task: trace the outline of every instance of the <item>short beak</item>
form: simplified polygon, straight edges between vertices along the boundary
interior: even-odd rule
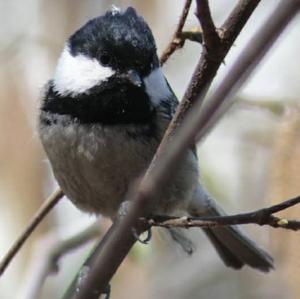
[[[125,78],[132,84],[137,87],[141,87],[143,84],[142,78],[140,76],[135,70],[131,70],[129,71],[125,74],[123,75],[124,77]]]

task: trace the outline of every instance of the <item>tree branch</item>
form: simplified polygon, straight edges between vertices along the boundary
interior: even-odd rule
[[[187,17],[189,12],[192,1],[193,0],[186,0],[185,3],[179,22],[171,40],[171,41],[161,55],[160,62],[162,66],[176,50],[183,47],[184,43],[185,40],[181,38],[181,34]]]
[[[256,224],[261,226],[266,225],[270,226],[274,228],[281,228],[295,231],[300,230],[300,221],[290,220],[273,216],[273,214],[291,207],[300,203],[300,195],[298,197],[285,201],[277,205],[272,206],[268,208],[261,209],[251,212],[241,214],[237,214],[229,216],[203,217],[181,217],[159,216],[154,217],[151,219],[142,219],[147,223],[152,226],[156,226],[168,228],[171,227],[180,227],[184,228],[199,227],[215,227],[232,225],[251,224]]]
[[[0,266],[0,276],[1,276],[14,257],[19,251],[29,237],[36,228],[45,217],[59,201],[63,196],[63,192],[59,189],[49,196],[40,208],[33,217],[30,222],[22,233],[19,237],[11,247],[8,252],[1,261]]]

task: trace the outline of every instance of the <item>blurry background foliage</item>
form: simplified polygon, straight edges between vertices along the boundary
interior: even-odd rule
[[[56,61],[66,39],[72,32],[88,20],[103,13],[112,3],[122,7],[133,6],[147,19],[154,33],[160,53],[170,39],[183,4],[183,0],[149,1],[62,0],[58,1],[42,0],[0,0],[0,159],[0,251],[1,257],[46,196],[53,190],[55,183],[36,134],[36,118],[42,86],[52,76]],[[300,34],[298,17],[288,28],[267,57],[238,96],[239,100],[199,148],[199,156],[203,178],[209,191],[231,212],[246,211],[263,207],[300,194],[300,110],[299,105],[300,83]],[[195,229],[189,231],[197,241],[198,249],[192,257],[188,257],[175,245],[167,242],[157,233],[149,246],[136,245],[114,278],[112,284],[112,299],[133,298],[174,298],[229,298],[233,299],[276,298],[294,299],[300,297],[300,237],[298,233],[249,226],[245,228],[253,238],[272,253],[275,258],[276,271],[265,275],[246,268],[239,272],[225,268],[204,236]],[[93,221],[93,217],[80,213],[69,202],[63,201],[37,231],[0,280],[0,298],[8,299],[23,298],[23,291],[34,272],[34,266],[43,260],[43,254],[49,245],[45,240],[46,233],[51,231],[52,239],[63,239],[82,229]],[[201,51],[200,45],[187,42],[183,50],[178,51],[163,68],[172,87],[180,99]],[[90,244],[65,257],[60,264],[60,272],[48,278],[43,289],[42,298],[58,298],[71,280],[92,244]],[[242,32],[218,74],[216,82],[220,81],[225,68],[229,66],[250,36],[280,0],[263,0]],[[211,7],[216,24],[220,25],[236,1],[232,0],[211,0]],[[295,207],[285,212],[287,217],[299,219],[299,208]],[[187,29],[196,26],[197,22],[191,13],[186,25]],[[103,226],[109,226],[109,221],[103,220]]]

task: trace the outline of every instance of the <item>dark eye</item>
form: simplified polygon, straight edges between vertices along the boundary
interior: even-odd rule
[[[111,56],[107,53],[101,53],[99,59],[102,65],[105,66],[109,64],[110,64],[111,60]]]

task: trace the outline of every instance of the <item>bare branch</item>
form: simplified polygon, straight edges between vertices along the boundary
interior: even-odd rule
[[[180,19],[171,41],[161,55],[160,62],[162,66],[168,59],[177,49],[182,48],[184,44],[184,40],[181,38],[181,34],[187,17],[189,12],[192,1],[193,0],[186,0],[185,3]]]
[[[261,1],[259,0],[239,0],[239,1],[233,10],[219,30],[219,34],[221,35],[222,42],[225,44],[232,45],[234,41],[239,34],[246,23],[259,3]]]
[[[261,209],[251,212],[239,214],[228,216],[206,217],[182,217],[158,216],[148,220],[146,219],[142,220],[148,222],[152,226],[156,226],[168,228],[169,227],[180,227],[184,228],[197,227],[215,227],[232,225],[251,224],[256,224],[261,226],[266,225],[270,226],[274,228],[281,228],[295,231],[300,230],[300,221],[290,220],[273,216],[273,214],[291,207],[300,203],[300,195],[298,197],[285,201],[277,205],[272,206],[268,208]]]
[[[210,10],[208,2],[208,0],[197,0],[197,6],[196,13],[195,13],[198,18],[202,28],[202,32],[203,36],[204,44],[207,49],[212,49],[212,52],[213,52],[220,48],[221,40],[219,36],[213,21]],[[208,50],[209,54],[211,51]]]
[[[77,299],[92,298],[94,290],[104,290],[122,261],[125,257],[135,241],[131,229],[139,224],[138,218],[141,217],[143,212],[147,206],[148,202],[155,198],[156,193],[166,184],[169,177],[177,160],[193,143],[199,127],[197,122],[198,118],[197,111],[201,103],[199,101],[193,110],[196,112],[191,114],[187,117],[185,123],[178,119],[178,115],[186,115],[187,110],[180,106],[181,111],[177,114],[177,118],[173,123],[180,125],[174,138],[169,138],[173,133],[175,128],[168,129],[167,137],[165,136],[146,174],[139,185],[137,192],[131,192],[126,199],[131,199],[134,203],[126,216],[118,223],[113,225],[109,238],[106,239],[97,255],[91,268],[89,268],[89,274],[85,279],[84,283],[79,287],[73,297],[67,297]],[[299,9],[299,2],[294,0],[286,0],[278,7],[272,17],[274,20],[273,26],[277,28],[276,38]],[[200,68],[204,73],[208,78],[200,78],[194,76],[190,86],[198,85],[198,80],[204,82],[210,82],[213,77],[211,73]],[[255,61],[259,62],[272,43],[266,39],[271,37],[267,35],[265,42],[267,46],[262,48],[256,55],[260,58]],[[192,101],[199,100],[199,93],[191,93],[187,92],[185,96],[185,102],[188,103]],[[228,91],[233,90],[236,82],[228,81],[233,86],[227,86]],[[288,17],[283,20],[276,18],[282,13]],[[276,22],[278,21],[283,22],[280,27]],[[209,64],[216,70],[216,64]],[[249,70],[243,79],[250,75]],[[240,32],[241,28],[232,32]],[[264,28],[264,30],[272,30],[269,28]],[[201,88],[199,91],[205,92]],[[248,52],[252,49],[246,49]],[[205,65],[208,66],[207,60]],[[207,87],[205,83],[204,89]]]
[[[8,252],[1,261],[0,266],[0,276],[1,276],[9,264],[24,244],[25,242],[36,228],[45,217],[59,201],[63,196],[63,192],[61,190],[57,190],[50,196],[49,196],[37,212],[33,217],[28,225],[16,241],[9,250]]]

